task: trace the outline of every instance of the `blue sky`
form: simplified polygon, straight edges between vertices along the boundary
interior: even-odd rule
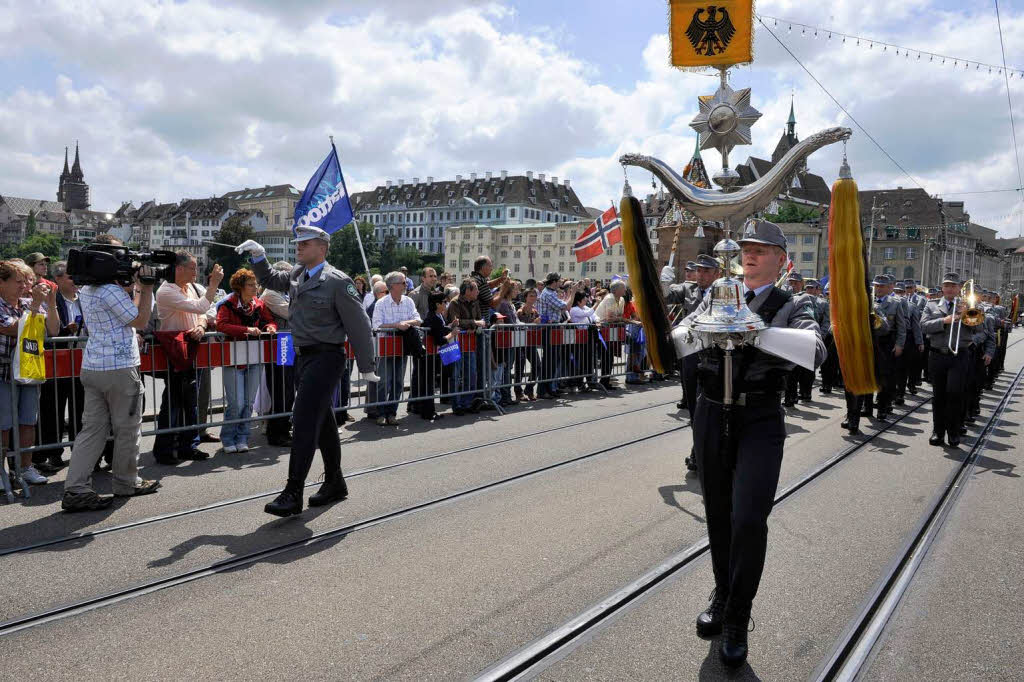
[[[603,204],[622,187],[617,155],[638,150],[681,165],[692,152],[696,95],[713,93],[716,78],[667,68],[667,9],[663,1],[477,2],[470,0],[350,0],[342,5],[324,0],[288,4],[267,0],[191,0],[176,3],[54,0],[32,6],[16,0],[0,0],[0,193],[51,198],[64,147],[82,139],[84,167],[97,207],[114,208],[121,202],[217,195],[236,187],[289,182],[301,187],[322,157],[327,133],[335,133],[351,188],[358,190],[391,179],[503,170],[544,172],[570,178],[585,204]],[[790,34],[780,25],[779,36],[872,134],[932,194],[1011,187],[1018,183],[1002,80],[963,72]],[[835,0],[829,3],[759,0],[759,12],[904,45],[985,61],[1000,61],[994,14],[990,2]],[[733,87],[753,87],[753,105],[764,114],[753,130],[754,145],[733,150],[733,161],[770,154],[782,130],[794,91],[799,135],[850,122],[764,30],[756,30],[756,63],[733,71]],[[913,185],[858,129],[848,148],[854,171],[863,188]],[[1002,0],[1009,64],[1024,67],[1024,2]],[[986,218],[1024,211],[1015,193],[964,197],[973,216]],[[833,181],[840,150],[825,149],[810,158],[811,169]],[[1014,79],[1010,90],[1020,125],[1024,125],[1024,80]],[[987,223],[1016,235],[1024,223],[1017,218]],[[708,167],[718,169],[718,154],[705,151]]]

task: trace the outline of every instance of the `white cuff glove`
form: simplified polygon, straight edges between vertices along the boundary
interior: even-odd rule
[[[675,280],[675,275],[674,268],[667,265],[661,269],[661,273],[659,278],[661,283],[667,284],[672,284]]]
[[[250,239],[237,246],[235,249],[236,253],[241,254],[247,252],[250,254],[253,259],[263,257],[265,256],[265,248],[255,241]]]
[[[372,383],[378,383],[380,380],[378,376],[372,371],[368,372],[360,372],[360,378],[364,381]]]

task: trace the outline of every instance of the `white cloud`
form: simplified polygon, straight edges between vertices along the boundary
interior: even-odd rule
[[[327,135],[334,133],[353,192],[392,178],[503,170],[546,172],[569,178],[585,203],[602,206],[621,191],[620,152],[642,150],[681,168],[692,152],[696,95],[713,93],[717,79],[669,68],[664,26],[651,26],[651,37],[636,58],[643,75],[628,89],[614,89],[598,81],[599,69],[565,52],[542,26],[526,34],[502,31],[503,20],[516,10],[504,4],[453,0],[342,3],[284,3],[262,0],[124,3],[107,0],[83,4],[68,0],[26,9],[21,2],[0,13],[0,57],[43,62],[39,72],[61,74],[0,89],[0,192],[49,198],[55,193],[63,146],[82,139],[83,162],[96,207],[114,209],[121,200],[216,195],[238,186],[285,182],[302,185],[325,151]],[[964,74],[902,57],[791,35],[780,25],[780,37],[890,153],[932,192],[1008,187],[1017,184],[1002,81],[983,73]],[[758,11],[869,35],[987,61],[1000,59],[988,6],[944,11],[928,0],[893,4],[879,0],[843,1],[812,7],[794,0],[760,0]],[[732,161],[770,156],[789,113],[789,90],[795,88],[799,133],[851,123],[764,30],[758,30],[756,65],[734,71],[733,87],[754,87],[754,105],[765,114],[754,128],[755,145],[734,149]],[[848,150],[862,188],[912,184],[857,130]],[[1003,13],[1010,62],[1024,64],[1024,13]],[[1004,195],[984,195],[968,201],[974,215],[1007,213],[1013,202]],[[810,159],[811,167],[831,181],[838,166],[840,149],[825,149]],[[634,169],[630,176],[638,193],[650,180]],[[709,169],[719,167],[718,153],[704,153]],[[1018,103],[1022,82],[1013,83]]]

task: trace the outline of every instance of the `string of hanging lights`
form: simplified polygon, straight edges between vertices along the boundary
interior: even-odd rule
[[[762,21],[771,21],[774,27],[785,27],[791,35],[798,31],[801,37],[817,40],[819,39],[843,45],[873,50],[909,60],[948,66],[952,68],[1003,76],[1005,70],[1007,79],[1024,79],[1024,69],[993,64],[901,46],[870,38],[848,34],[837,31],[772,16],[758,15]]]

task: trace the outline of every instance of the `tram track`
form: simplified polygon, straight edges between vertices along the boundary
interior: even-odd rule
[[[670,578],[689,567],[710,551],[706,535],[685,549],[671,556],[636,579],[592,605],[581,613],[478,673],[473,679],[477,682],[492,682],[528,679],[562,657],[582,639],[592,635],[608,622],[612,616],[625,610]],[[930,397],[921,401],[861,441],[845,448],[820,464],[777,493],[773,505],[777,506],[823,475],[931,401]],[[962,466],[951,477],[948,490],[958,490],[958,484],[969,460],[976,457],[983,439],[987,437],[1024,374],[1023,366],[1002,395],[999,402],[975,440]],[[1007,350],[1024,341],[1022,339],[1008,345]],[[940,502],[948,496],[941,495]]]
[[[670,578],[692,565],[709,551],[708,539],[706,535],[683,550],[669,557],[633,581],[595,603],[575,617],[480,672],[473,679],[480,681],[491,681],[525,679],[559,659],[582,639],[594,633],[614,615],[623,611]],[[838,464],[863,448],[929,403],[932,398],[926,398],[856,443],[851,444],[798,478],[776,494],[774,505],[779,505],[826,473]]]
[[[841,681],[848,682],[857,679],[866,668],[886,627],[914,578],[926,555],[960,496],[973,471],[979,455],[984,451],[992,432],[1000,422],[1003,412],[1019,388],[1024,377],[1024,366],[1017,373],[962,462],[948,477],[899,552],[880,577],[869,595],[833,647],[831,654],[824,660],[811,679],[821,682]]]
[[[175,511],[101,528],[73,533],[25,545],[0,549],[0,557],[15,555],[76,541],[84,540],[229,507],[280,494],[280,488],[219,501],[197,507]],[[572,428],[592,425],[597,422],[628,416],[644,411],[675,404],[675,401],[665,401],[616,413],[570,423],[447,451],[356,470],[345,474],[347,480],[379,473],[469,452],[498,446],[515,441],[541,436]],[[303,488],[317,487],[320,482],[307,482]]]
[[[607,446],[567,459],[476,486],[366,518],[355,522],[235,557],[214,562],[96,596],[90,597],[15,618],[0,623],[0,637],[142,596],[154,592],[234,570],[263,561],[282,554],[344,537],[350,534],[418,513],[434,509],[552,471],[568,467],[613,451],[645,443],[688,428],[687,423],[623,442]]]

